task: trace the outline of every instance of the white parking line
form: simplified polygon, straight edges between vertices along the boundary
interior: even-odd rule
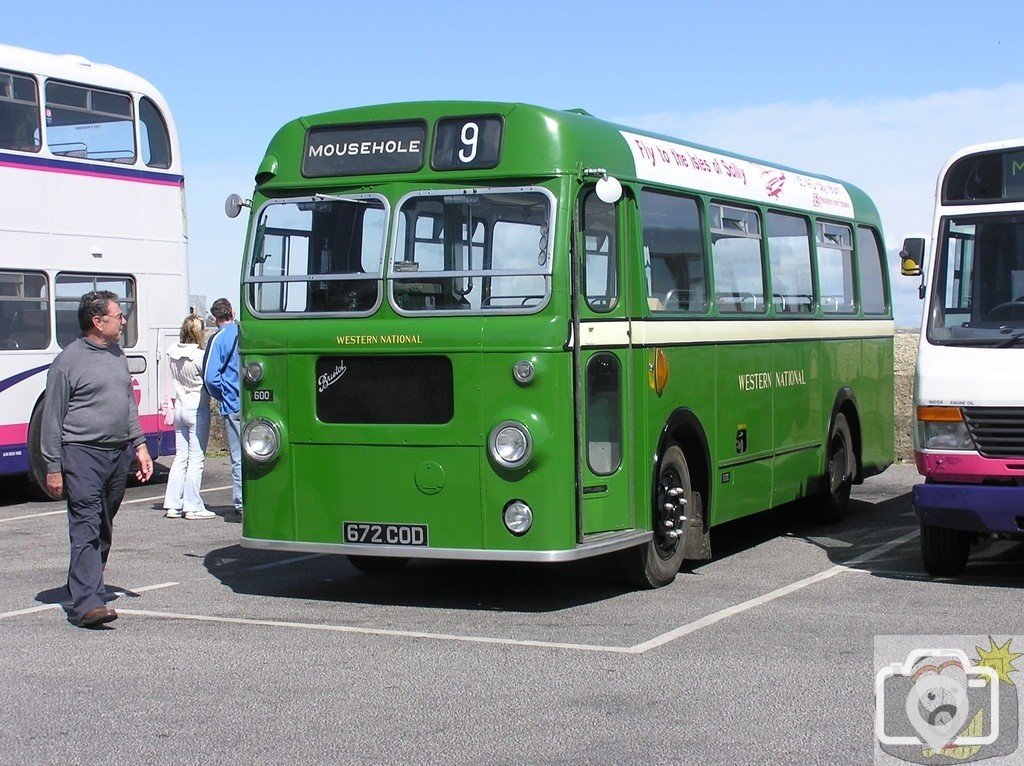
[[[856,572],[855,566],[880,557],[918,536],[920,531],[916,530],[882,544],[848,561],[760,596],[714,613],[669,631],[642,643],[627,647],[527,640],[519,640],[469,635],[445,634],[294,622],[200,615],[146,610],[121,609],[121,613],[155,618],[281,628],[292,628],[352,634],[425,639],[483,644],[640,655],[721,621],[846,572]],[[278,565],[311,557],[300,557],[292,560],[272,563]]]
[[[58,515],[65,515],[67,512],[65,508],[57,511],[44,512],[0,519],[0,523],[10,522],[12,521]],[[155,500],[162,500],[164,495],[143,498],[139,498],[123,501],[121,507],[128,505],[145,502],[151,502]],[[224,485],[226,486],[214,487],[201,490],[202,493],[231,489],[232,485]]]
[[[0,619],[30,614],[53,609],[61,608],[64,604],[60,603],[45,604],[20,610],[12,611],[4,613],[0,613]],[[114,591],[118,596],[125,595],[129,593],[136,594],[175,586],[181,583],[173,581],[132,589]]]
[[[876,547],[849,561],[777,589],[771,592],[719,611],[677,628],[633,647],[640,653],[659,647],[730,617],[778,599],[812,585],[848,571],[854,571],[853,566],[881,557],[900,545],[919,536],[919,530],[915,530],[900,537]]]
[[[339,625],[330,625],[212,616],[130,609],[120,609],[119,613],[158,618],[282,628],[298,628],[312,630],[379,636],[441,640],[473,643],[536,647],[614,653],[637,653],[631,648],[525,640],[517,640],[489,637],[365,628]]]

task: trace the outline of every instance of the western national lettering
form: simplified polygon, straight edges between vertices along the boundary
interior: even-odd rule
[[[767,372],[747,373],[738,375],[739,390],[744,391],[749,391],[765,389],[776,387],[780,388],[785,387],[806,385],[804,370],[782,370],[771,373]]]

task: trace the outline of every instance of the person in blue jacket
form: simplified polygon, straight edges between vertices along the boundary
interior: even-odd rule
[[[225,298],[218,298],[212,305],[210,311],[216,322],[218,330],[211,338],[208,344],[203,366],[204,383],[210,396],[218,401],[230,452],[233,484],[232,498],[235,512],[241,514],[243,510],[241,483],[241,430],[238,345],[239,341],[239,326],[234,320],[234,313],[230,302]]]

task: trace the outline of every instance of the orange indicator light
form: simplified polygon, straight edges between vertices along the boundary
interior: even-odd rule
[[[932,406],[919,406],[917,409],[917,420],[927,422],[963,422],[963,417],[959,407]]]

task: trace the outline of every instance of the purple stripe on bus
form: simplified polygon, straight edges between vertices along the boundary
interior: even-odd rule
[[[22,381],[39,373],[48,369],[50,365],[46,364],[38,367],[27,370],[0,381],[0,392],[1,392]]]
[[[113,166],[100,166],[86,163],[64,160],[59,160],[46,157],[14,155],[0,152],[0,166],[12,167],[31,170],[82,175],[112,179],[179,186],[184,182],[183,176],[160,173]]]

